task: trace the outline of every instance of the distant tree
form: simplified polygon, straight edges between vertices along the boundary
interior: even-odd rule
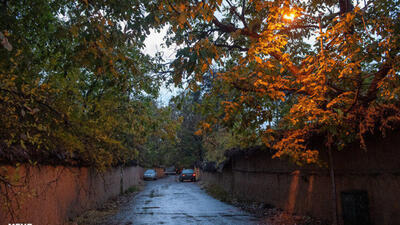
[[[171,103],[175,106],[176,115],[182,118],[182,123],[180,128],[177,133],[178,138],[180,140],[176,147],[177,149],[177,157],[176,161],[179,167],[189,167],[194,166],[196,162],[203,161],[204,155],[204,151],[202,143],[202,137],[194,134],[198,128],[199,124],[203,117],[199,111],[198,106],[201,102],[201,92],[202,91],[198,90],[194,92],[184,92]]]
[[[182,117],[176,116],[176,112],[174,111],[173,107],[158,107],[155,103],[152,109],[148,115],[151,119],[152,125],[148,126],[144,126],[151,129],[150,133],[151,133],[147,139],[146,143],[144,144],[139,152],[139,161],[141,165],[148,167],[154,167],[167,166],[174,165],[176,161],[177,155],[177,145],[179,145],[180,140],[177,134],[180,129],[181,129]]]

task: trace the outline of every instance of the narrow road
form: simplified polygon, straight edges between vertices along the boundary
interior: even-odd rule
[[[126,225],[130,224],[135,225],[152,225],[157,224],[180,225],[190,224],[213,225],[248,225],[255,224],[256,219],[247,213],[235,207],[222,202],[211,197],[204,192],[196,183],[186,182],[181,183],[176,181],[174,176],[171,176],[155,181],[148,181],[145,190],[138,194],[131,203],[117,214],[114,219],[117,224]]]

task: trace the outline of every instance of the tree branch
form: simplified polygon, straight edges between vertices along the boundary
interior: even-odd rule
[[[25,99],[32,99],[40,105],[48,109],[52,112],[59,116],[63,119],[65,124],[70,124],[69,119],[68,121],[67,115],[58,111],[51,106],[45,102],[41,101],[37,99],[33,96],[32,95],[28,95],[18,92],[2,88],[0,88],[0,91],[7,92],[14,95],[21,97]]]
[[[214,17],[212,21],[214,25],[218,27],[223,32],[228,33],[232,33],[237,31],[240,30],[241,34],[253,38],[257,39],[261,36],[260,35],[247,29],[239,29],[232,25],[227,25],[222,23],[217,19]],[[281,52],[275,51],[273,52],[268,53],[277,60],[281,62],[284,62],[284,64],[291,73],[295,76],[299,78],[301,77],[300,70],[300,69],[291,62],[284,58]]]
[[[242,47],[238,45],[233,45],[223,44],[219,44],[215,43],[213,44],[217,47],[224,47],[229,49],[227,50],[238,49],[240,51],[246,52],[250,49],[248,48]]]
[[[250,84],[251,88],[249,87],[245,87],[237,82],[233,81],[231,83],[233,87],[241,91],[251,92],[256,93],[264,93],[257,88],[251,85]],[[282,88],[276,89],[274,90],[285,92],[285,94],[295,94],[293,93],[300,94],[310,96],[313,94],[305,90],[300,90],[297,88],[291,88],[285,87],[287,88]]]
[[[366,95],[363,99],[363,104],[366,105],[375,99],[376,99],[377,94],[379,89],[378,86],[379,82],[383,79],[384,79],[391,69],[391,64],[386,62],[387,63],[382,64],[382,65],[379,70],[373,75],[374,77],[369,87],[368,91]]]
[[[248,26],[243,13],[244,11],[242,8],[242,15],[239,14],[236,9],[237,9],[236,7],[231,4],[229,0],[227,0],[227,2],[230,6],[230,10],[233,14],[237,16],[243,24],[245,28],[248,28]]]

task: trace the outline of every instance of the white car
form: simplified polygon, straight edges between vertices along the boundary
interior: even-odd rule
[[[157,178],[157,174],[155,170],[153,169],[149,169],[145,171],[143,178],[145,180],[156,180]]]

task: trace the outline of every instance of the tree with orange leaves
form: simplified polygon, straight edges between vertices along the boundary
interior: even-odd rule
[[[364,138],[367,133],[372,132],[384,134],[387,129],[398,127],[400,119],[399,97],[400,91],[400,81],[399,77],[400,59],[400,9],[398,1],[369,1],[357,6],[348,0],[330,1],[290,1],[284,0],[272,1],[250,0],[203,1],[191,0],[158,0],[149,16],[154,16],[159,25],[168,24],[170,28],[166,43],[178,45],[177,57],[170,66],[173,72],[175,82],[179,83],[183,79],[189,80],[189,87],[194,89],[203,80],[205,74],[212,73],[212,88],[206,93],[203,106],[209,114],[200,127],[205,132],[219,124],[237,133],[250,130],[255,142],[260,141],[276,151],[275,157],[289,156],[299,163],[314,163],[318,161],[318,150],[312,149],[307,141],[310,136],[317,135],[324,137],[325,144],[333,149],[340,149],[357,140],[365,147]]]

